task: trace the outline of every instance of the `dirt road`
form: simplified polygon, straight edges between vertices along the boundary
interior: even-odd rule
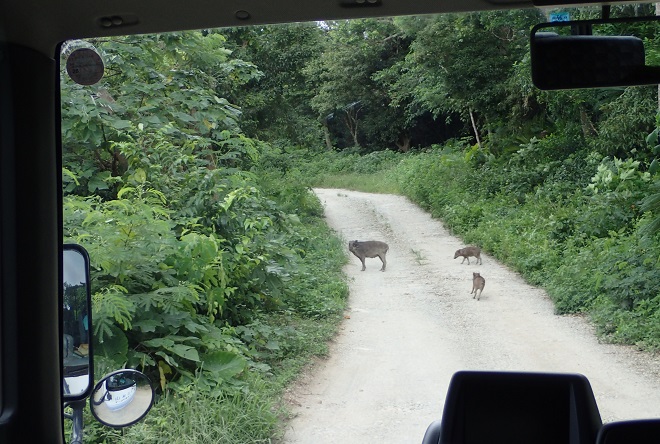
[[[454,372],[461,369],[575,372],[586,375],[591,382],[604,421],[654,417],[660,417],[660,360],[626,347],[600,344],[585,319],[574,316],[557,316],[545,291],[526,284],[520,277],[487,255],[482,255],[483,265],[453,260],[454,251],[463,246],[460,240],[450,235],[439,222],[402,197],[362,193],[335,189],[317,189],[316,193],[324,204],[328,223],[346,240],[382,240],[389,244],[387,272],[380,272],[380,259],[367,259],[365,272],[354,255],[345,270],[350,280],[349,307],[341,330],[332,345],[329,358],[320,362],[288,395],[295,416],[288,426],[284,442],[290,444],[329,443],[420,443],[429,423],[440,418],[448,383]],[[487,279],[483,296],[479,302],[470,295],[473,271],[478,271]]]

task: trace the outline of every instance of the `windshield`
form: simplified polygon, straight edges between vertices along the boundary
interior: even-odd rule
[[[542,91],[533,86],[530,74],[530,29],[548,20],[595,18],[598,10],[576,8],[556,10],[535,9],[231,28],[71,41],[63,45],[61,67],[64,241],[84,245],[91,259],[95,375],[126,367],[142,370],[154,382],[159,396],[149,420],[121,433],[90,424],[85,435],[122,442],[146,442],[155,435],[170,442],[357,442],[421,440],[428,423],[440,418],[451,374],[466,369],[581,373],[590,378],[603,421],[660,416],[660,343],[658,86]],[[647,46],[646,60],[658,60],[656,26],[635,29]],[[611,7],[620,16],[653,14],[653,5]]]

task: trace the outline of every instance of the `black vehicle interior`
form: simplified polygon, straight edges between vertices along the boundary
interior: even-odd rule
[[[424,438],[424,444],[435,443],[541,443],[555,443],[582,444],[595,442],[602,424],[600,415],[592,389],[586,377],[576,374],[564,374],[462,371],[455,374],[450,382],[442,418],[430,426]]]
[[[657,441],[660,431],[660,420],[639,420],[635,421],[623,421],[604,424],[598,433],[597,444],[615,444],[632,443],[649,444]]]
[[[660,67],[646,65],[644,42],[639,38],[632,36],[610,36],[604,37],[598,32],[599,28],[618,23],[636,22],[640,23],[657,22],[657,17],[641,17],[634,19],[604,19],[583,21],[579,24],[555,22],[537,24],[531,32],[532,78],[536,86],[543,90],[556,89],[605,87],[628,85],[652,84],[657,82]],[[570,29],[570,34],[560,32]],[[606,17],[607,13],[605,8],[602,15]]]
[[[83,2],[72,0],[0,0],[0,214],[0,439],[2,443],[27,442],[64,443],[62,411],[62,356],[66,351],[62,342],[62,301],[56,290],[62,288],[62,196],[59,93],[59,46],[68,39],[303,21],[539,7],[561,4],[601,4],[595,1],[497,0],[336,0],[312,2],[255,0],[249,1],[162,0]],[[460,372],[451,381],[442,420],[429,426],[424,443],[560,443],[581,444],[598,442],[603,444],[660,442],[660,420],[628,421],[603,425],[588,381],[580,375]],[[644,76],[640,83],[655,83],[657,79]],[[626,51],[637,42],[627,42],[622,50]],[[564,86],[550,83],[549,88]],[[422,437],[410,437],[412,443]]]

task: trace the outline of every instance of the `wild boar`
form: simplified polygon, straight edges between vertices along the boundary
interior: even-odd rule
[[[379,271],[385,271],[386,265],[386,254],[389,248],[389,247],[386,243],[379,241],[361,241],[355,240],[349,242],[349,251],[359,258],[362,264],[362,271],[366,270],[365,262],[365,258],[372,258],[379,257],[382,262],[382,267]]]
[[[474,292],[473,300],[476,296],[477,300],[479,300],[485,286],[485,279],[479,274],[481,273],[473,273],[473,287],[471,293],[472,295]],[[479,295],[477,297],[477,291],[479,291]]]
[[[480,248],[474,246],[470,246],[458,250],[455,252],[454,259],[462,255],[463,259],[462,264],[467,258],[468,262],[468,266],[470,264],[469,257],[473,256],[477,258],[477,264],[481,264],[482,262],[480,254],[481,252]]]

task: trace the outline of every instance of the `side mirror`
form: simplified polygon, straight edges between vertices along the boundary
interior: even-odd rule
[[[595,88],[655,84],[660,82],[660,59],[656,47],[644,43],[660,38],[660,17],[652,17],[590,20],[580,21],[553,22],[536,25],[532,30],[530,45],[531,49],[532,81],[540,89],[547,90],[581,88]],[[649,65],[648,60],[657,62]]]
[[[90,404],[92,414],[98,421],[107,426],[115,428],[120,428],[132,425],[142,419],[149,411],[153,405],[154,399],[154,390],[147,376],[137,370],[129,369],[122,369],[106,375],[95,387],[91,395]]]
[[[79,245],[65,244],[63,248],[62,267],[63,276],[62,341],[63,401],[68,402],[85,399],[89,394],[93,385],[93,370],[91,327],[91,299],[89,269],[89,257],[85,249]]]

